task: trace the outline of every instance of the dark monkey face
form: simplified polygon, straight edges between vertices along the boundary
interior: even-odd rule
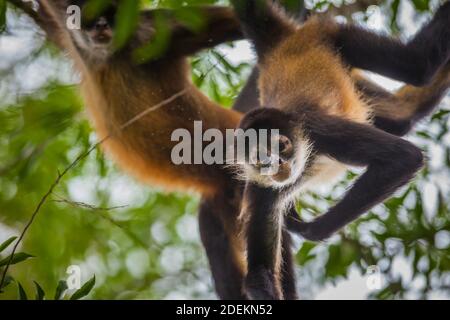
[[[79,47],[87,51],[92,55],[99,58],[106,58],[113,52],[112,44],[117,8],[117,1],[110,1],[109,5],[103,10],[99,16],[93,17],[90,16],[87,7],[88,0],[71,0],[69,5],[74,5],[81,9],[81,29],[75,29],[71,31],[74,39]]]
[[[245,158],[245,162],[238,156],[241,172],[244,178],[266,187],[272,187],[281,188],[295,183],[301,176],[305,167],[310,151],[310,146],[303,134],[298,128],[298,124],[294,125],[289,115],[282,111],[272,108],[259,108],[248,113],[241,121],[239,128],[247,132],[251,129],[256,130],[258,137],[257,143],[252,143],[246,140]],[[267,138],[260,139],[263,132],[267,132]]]

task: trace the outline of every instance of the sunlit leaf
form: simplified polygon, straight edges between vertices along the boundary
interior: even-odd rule
[[[54,300],[60,300],[62,299],[65,292],[68,288],[67,283],[65,280],[60,280],[58,283],[55,293],[54,298]]]
[[[11,237],[5,241],[0,245],[0,253],[6,249],[12,242],[18,238],[16,236],[12,236],[14,237]]]
[[[7,10],[6,4],[6,0],[0,0],[0,33],[4,31],[6,27],[6,8]]]
[[[15,281],[15,280],[12,276],[8,275],[6,275],[4,283],[2,288],[0,288],[0,293],[2,293],[4,289],[10,285],[11,283]]]
[[[13,265],[21,262],[34,257],[35,256],[26,253],[22,253],[15,253],[12,259],[9,256],[0,261],[0,267],[7,265],[9,262],[11,266],[12,265]],[[11,263],[10,261],[11,259]]]
[[[45,296],[45,293],[41,286],[35,281],[34,282],[36,289],[35,301],[36,300],[44,300]]]
[[[114,44],[116,48],[122,48],[127,42],[135,30],[137,25],[139,21],[139,17],[140,7],[139,1],[119,1],[118,15],[116,21],[115,31],[114,38]]]
[[[20,300],[28,300],[28,299],[27,295],[22,285],[18,281],[17,286],[18,284],[18,295]]]

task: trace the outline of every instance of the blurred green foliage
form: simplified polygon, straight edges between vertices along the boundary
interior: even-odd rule
[[[5,287],[0,299],[22,298],[34,291],[36,298],[44,298],[44,292],[56,291],[55,298],[62,298],[68,266],[75,265],[81,266],[83,280],[90,289],[94,278],[97,284],[88,297],[108,299],[215,298],[205,256],[200,244],[196,222],[198,198],[187,194],[169,194],[138,184],[122,174],[100,150],[96,150],[68,174],[45,205],[19,248],[19,252],[28,251],[33,257],[21,255],[8,272],[18,284]],[[417,180],[383,205],[378,207],[326,243],[316,244],[299,241],[297,254],[300,296],[310,299],[324,287],[348,277],[353,269],[364,274],[369,266],[378,265],[384,280],[382,289],[369,292],[369,297],[381,299],[447,297],[450,290],[450,216],[449,205],[450,157],[449,110],[447,98],[437,114],[410,138],[422,147],[430,157],[429,165]],[[97,139],[84,115],[83,103],[77,91],[77,76],[73,74],[67,61],[41,38],[37,36],[32,23],[10,7],[6,13],[5,1],[0,0],[0,74],[0,243],[18,235],[28,220],[34,208],[62,169],[68,166],[79,154],[88,150]],[[193,80],[208,96],[225,106],[230,106],[242,87],[250,69],[248,61],[233,62],[223,53],[229,50],[229,44],[217,49],[206,51],[192,58]],[[227,4],[227,1],[175,0],[127,2],[121,9],[116,45],[121,46],[128,39],[135,25],[138,6],[178,8],[186,4]],[[394,0],[390,1],[374,1],[384,18],[385,32],[401,33],[405,31],[399,18],[405,6],[413,7],[418,18],[426,17],[437,3],[426,0]],[[302,214],[307,219],[322,212],[339,197],[356,175],[350,173],[347,179],[334,189],[307,195],[298,203]],[[165,37],[164,18],[160,18],[161,32],[147,48],[143,48],[140,58],[150,58],[163,52]],[[195,11],[181,10],[178,18],[195,30],[199,25]],[[362,23],[369,21],[374,7],[353,16]],[[328,10],[329,1],[310,1],[307,6]],[[91,291],[84,288],[84,294],[69,292],[67,296],[81,297]],[[0,260],[5,258],[11,247],[6,243]],[[96,10],[101,10],[102,0],[96,1]],[[286,5],[291,6],[299,2],[287,0]],[[334,1],[337,7],[344,1]]]

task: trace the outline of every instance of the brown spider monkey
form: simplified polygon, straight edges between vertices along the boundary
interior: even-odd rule
[[[215,128],[222,130],[236,128],[241,118],[241,112],[225,109],[213,102],[197,89],[190,79],[190,69],[187,57],[203,49],[213,47],[221,43],[243,38],[239,22],[231,8],[206,6],[194,7],[205,19],[204,29],[195,32],[176,21],[177,11],[161,9],[142,11],[137,29],[127,45],[118,51],[112,49],[117,1],[112,1],[100,17],[89,21],[83,15],[81,30],[66,29],[67,9],[69,5],[78,5],[82,10],[88,1],[76,0],[41,0],[39,8],[34,18],[46,33],[49,39],[69,55],[82,77],[81,90],[97,134],[101,138],[113,133],[115,134],[103,144],[103,148],[121,167],[143,182],[163,187],[167,190],[192,191],[203,195],[199,217],[202,241],[208,255],[218,295],[223,299],[243,299],[242,283],[245,267],[242,263],[243,248],[240,233],[241,228],[236,217],[239,213],[242,184],[234,179],[228,170],[218,165],[173,165],[171,158],[171,150],[176,143],[171,141],[171,134],[175,129],[185,128],[193,132],[194,121],[202,121],[204,129]],[[162,15],[170,22],[170,36],[166,51],[162,56],[143,63],[136,63],[131,56],[135,49],[147,44],[155,33],[155,19]],[[120,126],[145,110],[184,90],[184,94],[168,104],[148,114],[123,131]]]
[[[399,137],[410,131],[414,124],[432,111],[443,96],[450,83],[448,62],[450,54],[450,3],[445,3],[437,12],[435,16],[412,40],[405,44],[394,39],[379,35],[353,25],[340,25],[326,18],[312,17],[302,25],[288,19],[282,10],[265,0],[232,0],[246,35],[253,43],[259,59],[259,89],[262,108],[251,111],[245,115],[240,124],[241,129],[279,129],[279,151],[269,150],[269,162],[261,160],[255,164],[244,164],[243,170],[247,178],[243,201],[243,215],[247,221],[246,231],[248,258],[248,271],[245,281],[245,289],[251,299],[279,299],[286,296],[283,284],[284,269],[282,236],[285,226],[311,240],[324,240],[371,208],[384,200],[409,181],[423,165],[423,155],[420,149]],[[348,166],[359,166],[367,169],[341,200],[320,217],[308,223],[295,219],[294,201],[300,192],[314,184],[329,182],[346,170]],[[408,85],[393,96],[358,75],[351,75],[351,68],[366,69],[414,85],[430,85],[421,89]],[[261,175],[260,167],[275,166],[279,168],[272,176]],[[256,160],[259,153],[258,146],[250,146],[250,153],[254,152]]]
[[[243,288],[243,280],[246,273],[245,246],[241,238],[241,227],[237,219],[240,210],[242,187],[227,171],[218,166],[173,166],[167,151],[171,149],[170,132],[175,128],[184,127],[191,128],[193,120],[203,120],[207,127],[226,128],[235,128],[242,117],[240,113],[224,110],[205,97],[190,83],[186,56],[220,43],[242,38],[239,22],[230,8],[220,7],[200,7],[207,21],[205,28],[196,34],[173,19],[171,42],[167,51],[162,57],[137,66],[128,56],[132,49],[151,39],[153,13],[158,12],[170,16],[174,12],[163,10],[144,11],[138,30],[130,43],[119,52],[111,52],[111,40],[114,30],[115,9],[116,1],[96,20],[83,24],[82,30],[69,30],[65,27],[66,9],[68,5],[75,4],[82,6],[87,1],[40,0],[37,12],[25,10],[46,33],[48,39],[70,55],[83,78],[82,90],[99,136],[118,131],[120,124],[188,86],[189,92],[169,105],[153,113],[119,134],[104,147],[116,159],[121,166],[143,181],[178,190],[193,189],[203,194],[199,217],[201,237],[208,256],[218,295],[223,299],[246,299],[247,295]],[[408,127],[434,107],[439,101],[448,85],[448,79],[443,76],[427,88],[406,87],[405,93],[392,96],[369,83],[362,81],[361,90],[369,95],[380,110],[385,110],[379,124],[393,128]],[[295,281],[289,233],[283,230],[283,255],[281,280],[284,298],[296,299]],[[246,87],[236,102],[235,110],[245,112],[259,105],[256,84],[258,73],[256,68]],[[289,226],[291,230],[298,232],[299,226],[295,211],[291,211]],[[400,112],[398,117],[390,112],[390,102],[395,102]]]

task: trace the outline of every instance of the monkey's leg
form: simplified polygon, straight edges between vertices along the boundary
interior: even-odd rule
[[[315,241],[324,240],[343,227],[357,218],[365,212],[392,195],[397,189],[407,183],[423,165],[422,151],[409,142],[368,125],[360,124],[338,118],[325,115],[317,115],[307,114],[306,129],[317,153],[329,156],[343,163],[367,167],[366,171],[355,183],[339,203],[328,210],[328,212],[309,223],[297,223],[296,228],[305,238]]]
[[[231,227],[227,228],[224,219],[229,219],[229,224],[236,223],[239,207],[230,206],[223,197],[218,197],[211,199],[204,199],[201,204],[199,215],[199,223],[201,239],[207,254],[214,281],[216,291],[220,299],[227,300],[243,300],[247,298],[243,292],[243,281],[245,272],[243,262],[245,262],[245,258],[243,250],[239,247],[237,225],[233,231]]]
[[[431,21],[417,33],[413,39],[405,44],[395,39],[377,34],[355,25],[339,25],[332,37],[335,45],[345,61],[354,67],[372,71],[397,80],[419,86],[429,83],[438,70],[449,61],[450,51],[450,1],[440,7]]]
[[[282,298],[282,290],[280,280],[281,262],[283,214],[283,210],[277,204],[279,201],[277,192],[273,189],[263,188],[248,182],[244,193],[243,208],[245,217],[247,221],[246,229],[247,243],[247,259],[248,269],[247,276],[245,280],[245,288],[249,298],[257,300],[277,300]]]
[[[435,110],[446,93],[450,85],[450,65],[445,65],[433,79],[429,85],[422,87],[416,87],[409,85],[402,86],[394,95],[368,80],[358,75],[353,76],[357,87],[369,101],[372,107],[374,114],[374,125],[379,128],[394,135],[402,136],[410,132],[416,123],[430,114]]]

